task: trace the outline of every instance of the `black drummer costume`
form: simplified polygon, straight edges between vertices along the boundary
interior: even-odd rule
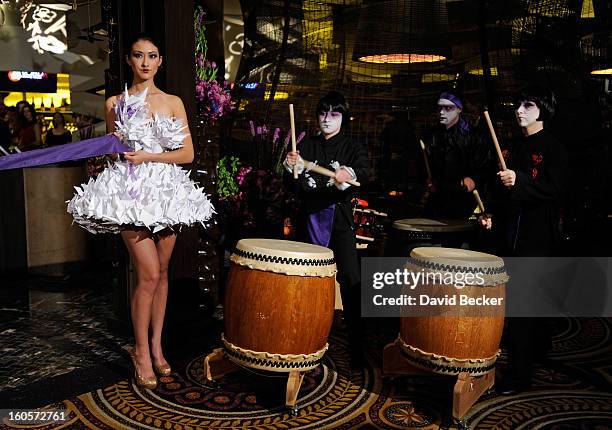
[[[533,134],[522,137],[512,142],[502,151],[508,169],[516,171],[515,185],[508,189],[500,185],[496,189],[496,198],[493,205],[493,228],[501,247],[497,252],[503,256],[530,257],[552,257],[561,240],[559,227],[562,198],[566,182],[566,174],[568,166],[568,154],[564,146],[552,135],[545,128]],[[508,318],[509,366],[508,372],[498,386],[498,391],[508,394],[524,390],[530,386],[534,360],[545,354],[550,346],[551,338],[545,327],[545,321],[531,317]],[[519,97],[535,101],[540,109],[540,120],[547,121],[554,113],[554,97],[549,91],[539,87],[526,88]],[[547,94],[542,100],[537,96]]]
[[[425,208],[425,216],[432,218],[451,219],[466,219],[471,216],[476,206],[474,197],[461,186],[464,177],[470,177],[475,183],[477,188],[482,189],[483,181],[493,173],[494,166],[491,162],[491,155],[490,146],[484,139],[481,133],[470,127],[461,113],[459,121],[448,129],[442,125],[437,126],[424,136],[425,149],[431,168],[434,183],[436,190],[429,196]],[[439,97],[452,101],[458,108],[463,109],[462,101],[453,94],[446,92]]]
[[[532,135],[523,137],[511,143],[503,152],[507,167],[516,172],[515,185],[509,190],[499,190],[499,213],[494,214],[497,219],[494,224],[500,226],[500,241],[505,247],[501,251],[503,255],[522,256],[551,256],[560,239],[559,223],[560,217],[560,207],[568,162],[567,150],[545,129]]]
[[[345,320],[347,324],[350,345],[353,352],[357,353],[361,349],[360,300],[360,270],[356,247],[356,242],[351,201],[354,195],[354,188],[347,183],[340,185],[328,177],[304,169],[298,177],[298,191],[301,197],[300,221],[298,225],[299,239],[311,243],[329,248],[333,250],[338,270],[337,280],[341,287]],[[301,157],[333,171],[345,166],[353,175],[354,179],[364,184],[368,177],[368,155],[365,146],[354,142],[341,131],[327,140],[321,135],[305,139],[298,148]]]

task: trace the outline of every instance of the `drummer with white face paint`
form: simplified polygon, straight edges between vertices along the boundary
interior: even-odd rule
[[[465,220],[472,214],[475,207],[474,199],[471,193],[476,188],[482,188],[479,183],[492,173],[492,167],[490,149],[486,144],[481,134],[471,129],[467,121],[464,117],[464,105],[460,97],[455,93],[448,91],[440,94],[436,106],[439,125],[427,133],[423,139],[425,146],[425,151],[431,167],[432,179],[427,181],[427,188],[429,195],[425,207],[425,216],[433,218],[456,219],[461,219]]]
[[[301,200],[300,233],[299,240],[327,247],[333,250],[338,269],[337,280],[340,285],[352,363],[359,366],[363,361],[362,329],[360,315],[360,272],[357,254],[351,199],[354,195],[354,188],[346,181],[355,180],[362,183],[367,181],[369,163],[367,149],[364,145],[351,139],[346,132],[350,119],[348,104],[342,94],[332,91],[319,100],[315,113],[318,121],[320,133],[301,142],[297,151],[288,153],[284,164],[288,171],[293,171],[293,165],[298,165],[298,189]],[[304,168],[302,157],[336,173],[332,179]]]
[[[509,143],[503,151],[507,169],[498,171],[499,184],[497,208],[493,210],[492,224],[494,232],[499,238],[501,255],[520,257],[553,257],[558,250],[561,239],[559,227],[562,203],[566,188],[568,164],[568,154],[565,148],[548,129],[548,123],[555,113],[556,101],[554,94],[549,89],[536,85],[525,88],[516,95],[514,103],[516,120],[523,136]],[[508,355],[508,365],[503,377],[496,385],[499,393],[507,395],[523,391],[531,387],[534,361],[544,355],[551,342],[550,336],[540,318],[525,317],[521,318],[509,318],[507,323]]]
[[[331,110],[319,113],[318,117],[320,129],[323,135],[328,139],[334,136],[339,133],[342,125],[343,118],[343,114],[340,112],[336,112]]]
[[[453,101],[443,98],[438,99],[439,116],[439,120],[440,124],[444,126],[448,129],[453,126],[459,121],[462,108],[458,107]]]

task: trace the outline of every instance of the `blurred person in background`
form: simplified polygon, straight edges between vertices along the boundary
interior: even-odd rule
[[[28,103],[23,106],[21,113],[19,116],[19,124],[20,128],[19,133],[18,147],[21,151],[35,149],[42,146],[42,138],[41,127],[37,120],[37,116],[33,107]]]
[[[53,127],[48,130],[46,134],[45,143],[46,146],[53,146],[66,144],[72,142],[72,136],[70,132],[65,128],[66,124],[64,115],[60,112],[56,112],[53,117],[52,123]]]
[[[6,151],[11,143],[11,132],[9,127],[5,120],[6,114],[8,110],[7,105],[6,107],[3,101],[0,104],[0,144]]]
[[[8,127],[10,132],[10,141],[9,146],[16,146],[18,142],[19,130],[19,120],[18,109],[12,106],[11,107],[7,107],[6,112],[4,116],[4,121]]]

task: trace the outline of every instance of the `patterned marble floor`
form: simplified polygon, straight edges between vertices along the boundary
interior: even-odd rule
[[[0,387],[4,390],[18,387],[67,373],[76,369],[94,366],[102,362],[110,362],[121,359],[121,349],[129,342],[129,337],[112,334],[107,327],[107,323],[112,316],[112,290],[104,277],[93,274],[87,274],[76,279],[46,278],[31,278],[6,282],[0,291],[0,360],[2,364],[0,371]]]

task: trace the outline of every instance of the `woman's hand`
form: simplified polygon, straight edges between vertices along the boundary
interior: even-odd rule
[[[124,136],[120,132],[116,131],[106,134],[109,135],[113,135],[119,139],[119,140],[124,141]]]
[[[138,165],[145,162],[153,161],[153,154],[146,151],[140,150],[138,151],[130,152],[126,152],[123,154],[126,160],[134,165]]]

